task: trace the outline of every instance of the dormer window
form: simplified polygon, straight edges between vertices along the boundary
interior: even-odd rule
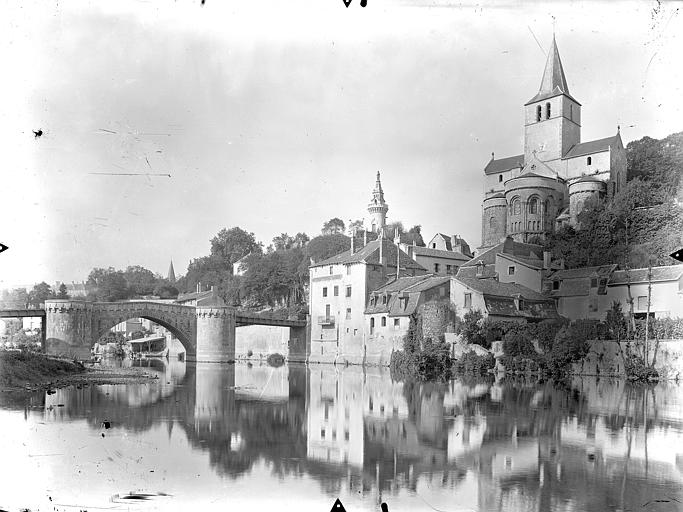
[[[503,174],[499,175],[499,183],[503,181],[503,175],[501,175]]]
[[[520,298],[518,301],[518,309],[519,311],[523,311],[525,308],[525,302],[524,300]]]
[[[550,119],[551,115],[551,105],[549,101],[547,104],[546,102],[546,119]]]
[[[597,288],[598,286],[598,280],[595,276],[594,278],[591,278],[590,283],[590,287],[593,288]]]
[[[538,104],[537,109],[536,116],[536,120],[537,122],[541,121],[542,117],[542,106]]]
[[[558,290],[560,289],[560,285],[561,281],[559,280],[554,280],[553,283],[553,290]]]
[[[591,166],[592,164],[592,157],[588,156],[590,157],[587,157],[587,166]]]
[[[388,296],[384,295],[382,297],[382,304],[385,305],[387,304],[387,297]]]

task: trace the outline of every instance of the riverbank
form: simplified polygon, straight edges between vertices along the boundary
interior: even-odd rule
[[[144,368],[133,367],[125,368],[115,368],[87,366],[80,363],[33,353],[0,351],[0,391],[54,389],[74,385],[141,383],[159,378]]]

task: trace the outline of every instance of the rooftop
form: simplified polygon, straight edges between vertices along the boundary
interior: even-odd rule
[[[618,145],[617,139],[621,136],[617,135],[601,139],[577,144],[572,147],[563,157],[563,159],[567,159],[596,153],[608,150],[611,147]]]
[[[628,274],[630,273],[630,283],[639,283],[648,282],[648,268],[639,268],[628,271],[624,270],[615,271],[608,282],[608,286],[627,284],[629,278]],[[683,275],[683,265],[679,265],[656,267],[651,268],[652,274],[651,281],[655,282],[680,280]]]
[[[313,263],[310,267],[329,266],[327,265],[361,263],[370,264],[380,264],[379,257],[380,242],[383,244],[382,249],[383,255],[386,259],[387,265],[394,267],[396,266],[397,250],[399,251],[400,265],[401,269],[412,269],[426,272],[426,269],[417,263],[404,252],[396,247],[393,242],[385,238],[381,238],[370,242],[366,245],[355,252],[351,253],[350,249],[322,261]]]
[[[510,170],[516,168],[522,168],[524,165],[524,154],[520,155],[496,159],[492,158],[486,166],[484,170],[486,175],[494,174]]]
[[[501,253],[509,255],[528,259],[527,263],[538,260],[542,267],[543,255],[543,247],[539,245],[517,242],[514,241],[510,238],[506,238],[506,240],[476,256],[464,264],[464,266],[476,266],[480,260],[486,265],[495,265],[496,259],[496,254]]]

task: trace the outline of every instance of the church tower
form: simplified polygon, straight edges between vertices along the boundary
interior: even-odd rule
[[[568,87],[554,35],[548,57],[538,93],[525,104],[525,142],[524,153],[525,161],[529,162],[533,154],[558,172],[562,172],[560,159],[565,156],[571,148],[580,142],[581,118],[580,114],[581,104],[570,95]]]
[[[175,283],[176,279],[176,278],[172,261],[171,260],[168,271],[167,280],[171,283]]]
[[[386,214],[388,210],[388,205],[385,201],[380,179],[380,172],[377,172],[376,181],[372,199],[368,206],[368,211],[371,217],[371,231],[377,233],[382,231],[386,224]]]

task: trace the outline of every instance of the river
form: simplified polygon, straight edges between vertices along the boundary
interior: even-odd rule
[[[82,386],[59,389],[53,394],[0,394],[0,509],[61,510],[264,510],[329,511],[338,496],[348,511],[378,510],[384,501],[391,511],[662,511],[683,510],[683,384],[663,383],[653,386],[633,386],[618,380],[578,378],[566,385],[480,378],[459,378],[447,383],[404,383],[392,381],[388,370],[374,368],[290,365],[274,368],[263,363],[226,365],[154,361],[148,370],[160,378],[146,384]]]

